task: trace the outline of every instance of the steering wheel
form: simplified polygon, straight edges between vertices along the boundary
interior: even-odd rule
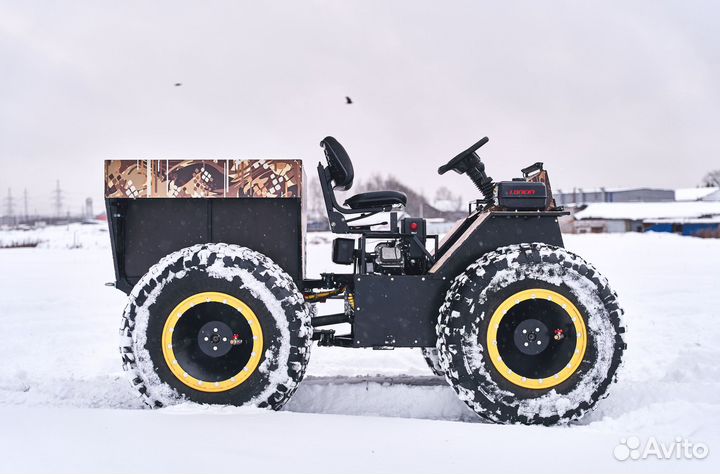
[[[471,158],[474,156],[474,152],[484,145],[489,141],[489,137],[484,137],[476,143],[453,158],[446,164],[438,168],[438,173],[441,175],[451,170],[461,174],[467,172],[474,164]]]

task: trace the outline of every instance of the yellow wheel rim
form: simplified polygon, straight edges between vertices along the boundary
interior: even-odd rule
[[[168,367],[178,380],[192,389],[205,392],[223,392],[237,387],[250,377],[257,368],[261,358],[263,347],[263,333],[258,318],[249,306],[239,299],[228,294],[217,292],[204,292],[190,296],[177,305],[170,314],[165,323],[162,334],[162,346],[164,359]],[[192,376],[181,366],[176,357],[173,348],[173,331],[183,315],[190,309],[199,304],[212,302],[228,305],[238,311],[246,320],[251,330],[253,341],[250,357],[245,366],[240,369],[238,373],[225,380],[213,381],[201,380]]]
[[[515,385],[530,389],[547,389],[555,386],[566,380],[576,371],[584,357],[587,345],[587,332],[584,320],[578,308],[568,299],[555,291],[538,288],[519,291],[503,301],[495,311],[490,319],[487,334],[487,342],[488,352],[491,362],[500,375]],[[532,299],[543,299],[558,305],[571,318],[576,334],[576,340],[575,347],[570,360],[565,366],[556,373],[543,378],[528,378],[514,372],[503,360],[498,349],[498,330],[502,320],[511,308],[523,302]]]

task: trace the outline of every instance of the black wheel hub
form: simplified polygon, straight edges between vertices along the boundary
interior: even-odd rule
[[[209,302],[196,305],[184,313],[176,325],[172,336],[173,350],[178,363],[189,375],[203,381],[210,382],[226,380],[235,375],[246,365],[251,356],[253,337],[252,330],[245,317],[239,311],[228,305],[216,302]],[[233,342],[234,334],[239,337]]]
[[[221,321],[210,321],[202,326],[198,334],[198,345],[202,352],[207,355],[214,358],[223,356],[229,352],[232,347],[231,343],[233,335],[232,329],[228,325]]]
[[[514,332],[514,342],[517,349],[524,354],[529,355],[536,355],[541,353],[548,347],[551,337],[547,326],[542,322],[536,319],[526,319],[517,326]]]
[[[557,373],[568,364],[575,350],[576,334],[572,321],[567,312],[554,302],[538,299],[522,301],[510,309],[500,323],[497,334],[497,349],[505,364],[515,373],[528,378],[541,379]],[[565,337],[558,341],[552,337],[555,329],[562,329]]]

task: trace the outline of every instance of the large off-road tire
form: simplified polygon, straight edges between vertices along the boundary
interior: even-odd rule
[[[132,384],[149,406],[160,407],[187,400],[201,403],[247,405],[279,409],[287,402],[303,377],[309,357],[312,335],[310,317],[302,295],[289,275],[264,255],[241,246],[222,244],[202,244],[186,248],[168,255],[150,269],[132,290],[121,324],[121,355]]]
[[[447,380],[466,404],[482,417],[498,423],[549,424],[563,423],[580,417],[606,395],[609,387],[615,380],[625,346],[623,339],[622,311],[606,279],[581,258],[562,248],[541,244],[522,244],[500,248],[481,257],[454,280],[441,308],[437,327],[439,359]]]
[[[440,365],[439,359],[438,352],[437,348],[433,347],[428,347],[426,348],[421,348],[421,352],[428,366],[433,374],[437,376],[443,376],[444,374]]]

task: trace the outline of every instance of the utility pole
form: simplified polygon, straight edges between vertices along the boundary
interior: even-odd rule
[[[56,188],[53,193],[55,213],[57,218],[60,218],[62,213],[63,194],[60,186],[59,179],[56,182]]]
[[[25,222],[29,221],[28,206],[28,198],[27,189],[25,188],[23,193],[24,209],[24,222]]]

